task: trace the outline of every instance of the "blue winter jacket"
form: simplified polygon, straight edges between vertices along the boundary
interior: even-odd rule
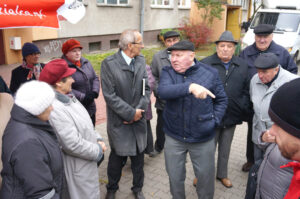
[[[221,81],[218,74],[217,70],[209,66],[195,60],[195,65],[191,66],[184,74],[180,74],[174,71],[172,67],[168,66],[163,68],[158,89],[158,94],[160,98],[166,100],[166,105],[163,112],[164,124],[164,132],[168,135],[180,141],[191,143],[208,141],[215,136],[215,129],[220,123],[227,107],[227,98]],[[196,99],[189,91],[189,87],[191,83],[196,83],[210,90],[216,97],[215,100],[208,96],[206,99]]]
[[[291,72],[292,73],[297,74],[298,70],[298,68],[296,64],[292,58],[287,50],[283,47],[277,44],[273,41],[272,41],[268,49],[264,51],[263,52],[257,49],[255,43],[254,43],[246,48],[241,52],[240,56],[248,65],[248,70],[249,78],[250,80],[253,76],[253,75],[257,73],[257,70],[254,65],[254,62],[258,56],[262,53],[273,53],[278,56],[280,65],[285,69]]]

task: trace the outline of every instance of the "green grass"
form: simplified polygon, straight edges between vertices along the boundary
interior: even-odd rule
[[[111,55],[112,55],[118,51],[116,50],[113,50],[102,53],[94,54],[85,54],[82,56],[89,60],[94,68],[94,69],[98,75],[100,74],[101,64],[104,59]],[[213,44],[206,44],[208,45],[203,45],[199,47],[200,48],[196,50],[196,59],[201,59],[207,56],[212,55],[215,51],[215,45]],[[146,60],[146,64],[150,65],[152,60],[153,55],[160,50],[164,49],[164,47],[159,47],[149,48],[145,47],[147,48],[142,49],[141,53],[143,54]]]

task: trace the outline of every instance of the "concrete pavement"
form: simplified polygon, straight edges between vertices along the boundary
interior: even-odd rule
[[[235,133],[231,148],[231,152],[229,160],[229,177],[232,181],[234,187],[227,189],[220,182],[216,180],[215,185],[215,194],[214,199],[239,199],[244,198],[246,187],[248,173],[242,172],[241,167],[246,160],[245,156],[246,144],[247,126],[246,123],[237,127]],[[164,153],[162,153],[154,158],[151,158],[147,155],[145,155],[145,162],[144,169],[145,177],[143,190],[144,194],[147,199],[171,199],[168,176],[165,169]],[[128,159],[127,164],[124,166],[121,179],[119,185],[119,189],[116,196],[117,199],[130,199],[134,197],[131,191],[132,181],[132,175],[130,165],[130,159]],[[186,166],[186,178],[185,183],[186,199],[197,199],[196,191],[192,184],[194,178],[194,174],[191,162],[188,156]],[[105,154],[105,159],[102,163],[99,169],[99,174],[101,194],[101,198],[104,199],[106,194],[106,189],[105,185],[107,182],[107,176],[106,172],[109,153],[109,149]],[[106,129],[106,123],[103,123],[96,126],[96,128],[104,138],[106,143],[108,144]],[[153,118],[151,122],[154,137],[155,137],[156,115],[154,110],[153,113]]]

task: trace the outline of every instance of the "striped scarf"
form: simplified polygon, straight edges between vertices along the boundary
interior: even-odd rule
[[[25,62],[27,61],[23,61],[22,66],[23,68],[28,69],[29,69],[29,72],[27,76],[27,80],[29,80],[33,79],[33,75],[36,77],[34,78],[38,80],[40,75],[41,69],[41,65],[39,63],[34,65],[30,65]]]

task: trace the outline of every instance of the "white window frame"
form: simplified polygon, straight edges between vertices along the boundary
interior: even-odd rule
[[[152,4],[152,0],[151,1],[151,8],[173,8],[174,6],[174,0],[168,0],[169,1],[169,5],[158,5],[157,2],[159,0],[154,0],[154,4]],[[167,0],[163,0],[162,0],[163,2]]]
[[[117,4],[113,4],[107,3],[107,0],[103,0],[105,1],[102,3],[100,3],[96,1],[98,5],[105,5],[120,6],[128,6],[130,2],[130,0],[127,0],[127,4],[121,3],[123,4],[120,4],[120,0],[117,0]]]
[[[183,9],[190,9],[191,7],[191,0],[179,0],[178,1],[179,5],[178,3],[178,8]],[[182,5],[183,1],[185,1],[186,4],[184,5]]]

